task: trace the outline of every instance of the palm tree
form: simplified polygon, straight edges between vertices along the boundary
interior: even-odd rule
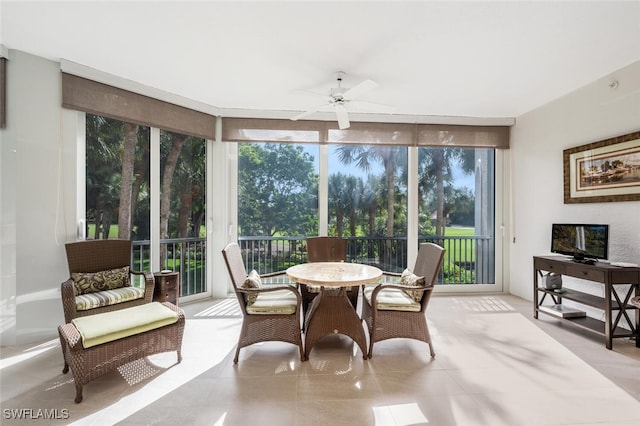
[[[347,176],[341,173],[337,173],[329,176],[328,187],[328,203],[329,207],[336,219],[335,230],[337,236],[342,237],[344,229],[344,221],[346,205],[345,194],[344,189]]]
[[[204,194],[206,162],[206,145],[203,139],[193,137],[189,137],[183,147],[174,176],[172,184],[172,192],[181,196],[178,204],[177,234],[179,238],[192,237],[198,237],[200,233],[200,228],[204,218],[205,206]]]
[[[370,237],[376,234],[375,220],[379,210],[378,195],[381,189],[380,180],[373,175],[369,175],[366,182],[363,186],[361,201],[361,209],[363,213],[363,217],[366,217],[366,228]],[[367,255],[368,258],[375,258],[375,250],[373,240],[368,240]]]
[[[118,214],[118,238],[127,239],[131,239],[132,211],[132,194],[136,147],[137,141],[138,126],[131,123],[124,123],[124,140],[122,158],[121,184],[120,187],[120,200]]]
[[[396,166],[401,158],[402,148],[394,146],[385,146],[341,145],[337,150],[338,155],[341,162],[346,165],[354,163],[361,169],[366,172],[370,171],[374,163],[381,163],[383,167],[387,186],[387,192],[386,196],[387,202],[387,213],[386,236],[393,237],[394,233],[394,197]]]
[[[141,150],[140,154],[136,156],[136,162],[134,172],[134,179],[132,187],[131,206],[131,211],[134,216],[132,219],[133,224],[132,227],[136,229],[136,238],[143,239],[149,238],[150,227],[149,220],[149,208],[148,203],[143,203],[143,207],[139,207],[139,199],[141,193],[148,193],[148,188],[150,177],[150,129],[147,127],[138,127],[138,137],[142,142],[140,145]]]
[[[172,183],[177,163],[184,144],[187,138],[184,134],[171,133],[169,136],[169,151],[165,160],[162,178],[162,185],[160,203],[160,238],[165,239],[169,238],[169,217],[171,204],[171,197]]]
[[[111,223],[118,207],[120,176],[116,176],[114,165],[120,163],[120,154],[122,150],[122,141],[124,137],[122,122],[91,114],[87,114],[86,125],[87,132],[86,153],[86,180],[87,184],[86,207],[87,218],[94,221],[95,225],[94,239],[108,238]]]
[[[357,232],[357,218],[363,192],[363,186],[362,179],[354,176],[347,176],[344,188],[345,195],[344,196],[346,210],[345,212],[348,218],[350,235],[355,237]]]
[[[138,211],[138,197],[148,183],[149,159],[149,128],[96,115],[87,114],[86,170],[87,186],[87,219],[95,221],[95,238],[108,238],[110,225],[117,217],[118,231],[118,238],[132,238],[133,230],[136,225],[136,218],[142,217],[143,223],[137,224],[138,232],[144,226],[148,226],[148,206],[146,216]]]
[[[436,202],[436,218],[435,231],[436,235],[444,235],[446,226],[445,203],[445,184],[452,179],[452,165],[454,161],[460,165],[463,171],[468,174],[474,172],[474,150],[462,148],[448,148],[433,147],[426,149],[421,149],[419,161],[420,165],[419,169],[420,175],[419,183],[422,194],[427,194],[431,188],[435,188],[434,194]],[[454,136],[444,131],[440,132],[441,144],[446,146],[448,141]]]

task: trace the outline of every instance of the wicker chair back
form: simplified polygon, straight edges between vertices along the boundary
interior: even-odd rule
[[[307,252],[309,262],[332,262],[347,261],[347,240],[342,238],[321,236],[323,237],[307,237]]]
[[[68,243],[65,245],[69,270],[70,273],[79,272],[97,272],[119,268],[131,265],[132,244],[130,240],[112,239],[105,240],[91,240]]]

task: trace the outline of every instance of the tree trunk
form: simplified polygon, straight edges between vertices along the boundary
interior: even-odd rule
[[[357,236],[356,235],[357,218],[355,209],[351,209],[349,217],[349,225],[350,235],[353,237]]]
[[[122,158],[122,168],[121,179],[120,198],[118,218],[118,238],[127,239],[131,238],[131,216],[132,187],[138,126],[130,123],[124,123],[124,144]]]
[[[386,233],[387,239],[384,250],[385,252],[381,257],[380,261],[384,264],[386,261],[390,265],[392,264],[391,260],[393,245],[391,238],[394,236],[394,214],[395,174],[393,162],[391,159],[386,159],[384,165],[386,175],[387,185],[387,228]]]
[[[171,151],[169,153],[166,160],[163,173],[160,204],[160,238],[165,239],[169,238],[168,222],[169,220],[171,193],[171,186],[179,155],[186,139],[186,135],[177,134],[173,134]]]
[[[189,237],[189,218],[191,210],[193,198],[191,191],[186,193],[182,194],[181,199],[178,222],[178,232],[180,238],[185,238]]]
[[[369,231],[368,236],[372,237],[376,235],[375,228],[376,206],[377,205],[373,204],[369,207],[368,222]],[[367,255],[369,259],[375,258],[375,252],[373,240],[368,239],[368,246]]]
[[[341,238],[343,234],[344,222],[344,213],[341,207],[336,210],[336,229],[337,237]]]
[[[444,155],[442,150],[435,150],[433,159],[434,163],[436,184],[436,200],[437,204],[436,213],[436,235],[440,236],[444,236],[445,230],[444,205]]]
[[[135,219],[135,214],[139,197],[140,190],[147,177],[148,171],[150,166],[149,161],[150,158],[149,153],[149,143],[145,143],[143,147],[144,153],[143,151],[142,162],[140,169],[138,173],[134,173],[135,179],[133,183],[131,204],[132,224],[133,226]]]
[[[103,216],[102,225],[102,230],[103,234],[102,238],[104,239],[108,239],[110,234],[110,229],[112,222],[111,214],[108,213]]]
[[[194,214],[193,223],[193,232],[192,237],[199,238],[200,236],[200,229],[202,226],[204,216],[205,215],[201,212],[195,215]]]
[[[385,169],[387,185],[387,224],[386,237],[394,237],[394,198],[395,174],[392,162],[390,159],[385,161],[384,167]]]

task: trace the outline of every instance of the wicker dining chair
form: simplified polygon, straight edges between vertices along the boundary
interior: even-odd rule
[[[339,262],[347,260],[347,246],[348,240],[344,238],[324,236],[310,237],[306,238],[307,248],[308,262]],[[310,305],[313,300],[319,293],[319,288],[312,286],[300,285],[300,290],[302,297],[303,312],[307,313]],[[357,301],[359,293],[359,287],[353,287],[347,290],[347,295],[355,310],[357,306]]]
[[[362,318],[368,328],[370,339],[368,358],[372,357],[374,343],[393,338],[409,338],[425,342],[429,345],[430,354],[433,359],[435,355],[426,319],[426,310],[440,269],[442,265],[445,249],[433,243],[424,243],[420,245],[415,265],[412,271],[406,271],[402,274],[385,273],[386,279],[390,276],[398,280],[402,275],[411,276],[419,282],[420,278],[424,277],[424,284],[417,286],[395,283],[384,283],[372,286],[366,286],[363,291]]]
[[[347,239],[338,237],[320,236],[315,237],[307,237],[306,241],[308,258],[309,262],[335,262],[346,261],[347,255]]]
[[[279,341],[298,345],[301,361],[305,361],[301,334],[301,297],[297,288],[292,285],[283,285],[265,286],[255,283],[256,280],[283,274],[279,273],[258,275],[252,270],[248,275],[244,264],[240,247],[237,243],[230,243],[222,251],[223,255],[233,287],[243,315],[243,320],[234,360],[234,364],[238,363],[240,349],[258,342]]]
[[[74,318],[118,310],[152,302],[154,291],[155,281],[152,272],[129,270],[131,275],[144,277],[144,289],[131,286],[113,289],[105,292],[101,291],[92,292],[89,297],[93,302],[87,308],[80,300],[84,296],[78,294],[77,287],[72,277],[82,275],[86,281],[91,274],[98,276],[101,272],[127,267],[131,268],[132,250],[132,241],[123,239],[109,239],[105,240],[90,240],[67,243],[65,247],[70,278],[61,284],[61,296],[65,320],[67,324]]]

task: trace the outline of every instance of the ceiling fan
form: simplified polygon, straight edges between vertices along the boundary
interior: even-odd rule
[[[335,111],[338,123],[340,129],[346,129],[350,127],[348,112],[346,106],[349,103],[378,86],[376,82],[367,79],[363,81],[351,88],[342,87],[342,81],[345,73],[341,71],[336,73],[337,82],[337,86],[330,89],[328,102],[326,102],[305,112],[298,114],[290,119],[296,121],[327,107],[331,108]]]

